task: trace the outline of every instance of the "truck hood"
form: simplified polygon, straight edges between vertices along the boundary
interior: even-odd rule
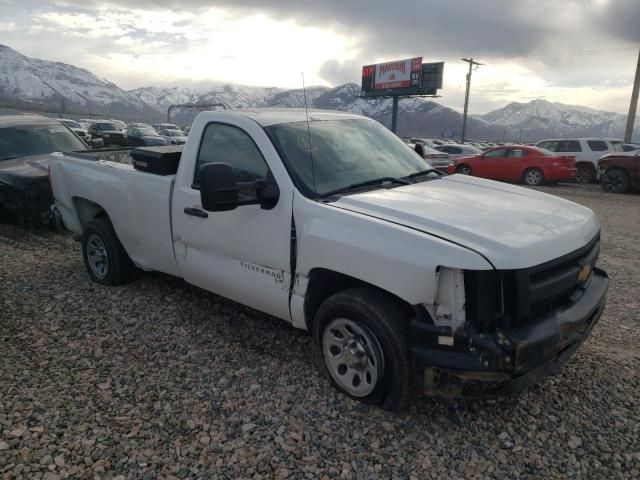
[[[20,188],[32,183],[41,181],[48,178],[48,166],[50,162],[50,155],[39,155],[35,156],[24,157],[8,160],[0,161],[0,182],[16,188]]]
[[[478,178],[460,175],[453,175],[406,186],[376,190],[344,196],[331,204],[336,207],[371,216],[421,231],[472,249],[482,255],[498,269],[511,269],[531,267],[562,256],[586,245],[599,232],[599,223],[596,216],[590,209],[552,195],[520,187]]]

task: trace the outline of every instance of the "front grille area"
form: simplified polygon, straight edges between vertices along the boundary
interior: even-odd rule
[[[571,301],[572,295],[583,286],[578,280],[581,272],[586,265],[592,271],[595,266],[599,253],[600,245],[600,239],[598,234],[584,247],[559,258],[531,268],[514,271],[511,277],[513,281],[509,285],[505,285],[505,302],[507,306],[507,311],[515,325],[525,322],[528,318],[542,315]]]
[[[558,308],[575,300],[574,296],[583,288],[578,277],[586,264],[592,271],[598,258],[600,246],[599,234],[584,247],[557,259],[526,269],[502,271],[465,271],[466,317],[472,320],[478,332],[494,332],[496,328],[510,328],[527,323],[530,319],[542,316]]]

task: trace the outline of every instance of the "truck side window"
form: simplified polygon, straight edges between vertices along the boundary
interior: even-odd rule
[[[206,127],[197,160],[194,178],[193,187],[198,189],[199,183],[199,173],[202,166],[211,163],[226,163],[230,165],[238,182],[248,182],[266,178],[269,170],[267,165],[260,151],[248,134],[239,128],[228,125],[211,123]]]

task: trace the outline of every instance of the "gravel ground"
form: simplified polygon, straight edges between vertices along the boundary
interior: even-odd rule
[[[592,336],[560,372],[533,390],[512,399],[454,402],[421,397],[408,412],[393,414],[355,402],[334,391],[318,373],[310,355],[310,338],[280,321],[162,275],[146,274],[128,286],[109,288],[89,282],[81,259],[79,244],[64,235],[28,233],[10,225],[0,225],[0,478],[355,478],[640,478],[640,195],[605,195],[595,186],[568,186],[541,188],[594,208],[603,224],[603,245],[600,264],[611,276],[608,306]]]

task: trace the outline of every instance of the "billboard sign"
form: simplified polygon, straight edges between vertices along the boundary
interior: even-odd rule
[[[394,89],[416,87],[420,85],[422,65],[422,57],[407,59],[379,64],[376,65],[374,90]]]
[[[362,91],[363,97],[377,97],[423,95],[433,96],[437,94],[437,90],[442,88],[444,62],[428,63],[422,63],[422,56],[407,59],[377,64],[362,66]]]
[[[362,88],[365,92],[389,90],[398,90],[416,88],[420,87],[422,72],[422,57],[416,57],[407,59],[366,66],[362,68]]]

